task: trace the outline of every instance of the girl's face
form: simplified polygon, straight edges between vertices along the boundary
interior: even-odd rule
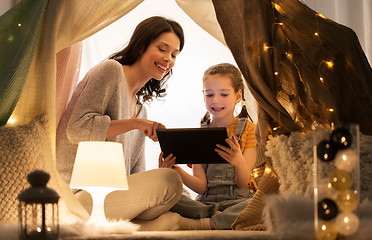
[[[232,118],[233,116],[236,103],[240,102],[242,98],[242,91],[235,92],[232,86],[230,77],[225,75],[217,74],[207,76],[203,83],[204,87],[203,94],[204,92],[204,101],[208,112],[212,115],[214,120],[220,119],[226,117]]]
[[[147,49],[139,59],[139,63],[144,74],[146,74],[148,79],[154,78],[155,79],[160,80],[171,70],[175,63],[176,57],[180,51],[179,52],[180,45],[180,41],[176,34],[172,32],[167,32],[162,34],[157,38],[151,42]]]

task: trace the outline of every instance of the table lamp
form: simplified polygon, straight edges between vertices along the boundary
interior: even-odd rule
[[[103,141],[85,141],[83,142],[79,142],[71,179],[70,186],[72,188],[85,190],[92,196],[93,202],[93,206],[91,215],[88,221],[90,223],[108,223],[104,211],[104,200],[107,194],[116,190],[128,190],[128,185],[125,164],[122,143]]]

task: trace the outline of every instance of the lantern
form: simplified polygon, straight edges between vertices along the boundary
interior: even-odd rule
[[[25,190],[18,195],[19,206],[20,239],[36,239],[40,240],[57,239],[59,232],[59,221],[58,223],[59,214],[58,205],[59,195],[52,189],[45,187],[50,177],[48,173],[40,170],[37,170],[30,173],[27,177],[28,182],[30,183],[31,187]]]

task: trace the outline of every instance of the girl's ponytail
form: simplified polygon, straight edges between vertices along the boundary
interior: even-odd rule
[[[207,111],[204,116],[201,120],[200,124],[202,128],[203,127],[207,127],[211,120],[210,113]]]
[[[246,105],[247,105],[244,98],[243,97],[242,103],[242,107],[241,111],[237,117],[238,118],[248,118],[253,124],[253,121],[248,112],[247,109]]]

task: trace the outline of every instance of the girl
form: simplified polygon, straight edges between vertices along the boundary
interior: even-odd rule
[[[222,63],[211,67],[205,71],[203,78],[203,85],[204,101],[208,112],[202,121],[202,125],[209,127],[226,127],[230,139],[225,139],[230,148],[218,145],[215,151],[226,160],[230,164],[192,164],[193,175],[190,175],[181,168],[174,164],[176,157],[171,154],[164,159],[162,152],[159,157],[159,167],[166,167],[175,169],[180,175],[185,185],[199,194],[196,199],[196,201],[183,196],[179,202],[173,207],[173,211],[178,213],[185,217],[197,219],[193,221],[183,218],[181,228],[190,229],[231,229],[231,225],[238,215],[246,206],[248,201],[253,195],[251,184],[251,171],[255,161],[256,156],[255,147],[256,143],[254,133],[255,124],[246,121],[247,112],[245,106],[243,106],[242,112],[238,117],[234,117],[234,111],[236,103],[242,102],[244,87],[240,71],[232,65],[227,63]],[[210,114],[213,119],[208,119]]]
[[[111,56],[109,60],[103,62],[91,69],[77,87],[62,117],[57,130],[57,167],[65,181],[69,183],[79,141],[113,141],[123,143],[126,168],[122,171],[127,171],[129,187],[129,191],[115,191],[107,196],[105,202],[105,214],[108,219],[128,219],[140,224],[143,230],[162,230],[157,227],[163,223],[155,223],[161,220],[163,215],[178,201],[182,193],[182,183],[180,177],[172,171],[161,169],[145,172],[144,150],[145,136],[157,142],[156,128],[164,128],[163,124],[148,120],[146,110],[143,103],[150,100],[154,97],[162,97],[165,93],[165,82],[169,78],[177,56],[182,50],[184,43],[183,31],[180,25],[174,21],[159,17],[151,17],[141,22],[136,28],[127,46],[121,51]],[[77,195],[79,199],[87,209],[91,208],[91,199],[86,192],[80,191]],[[161,229],[167,229],[163,225]]]

